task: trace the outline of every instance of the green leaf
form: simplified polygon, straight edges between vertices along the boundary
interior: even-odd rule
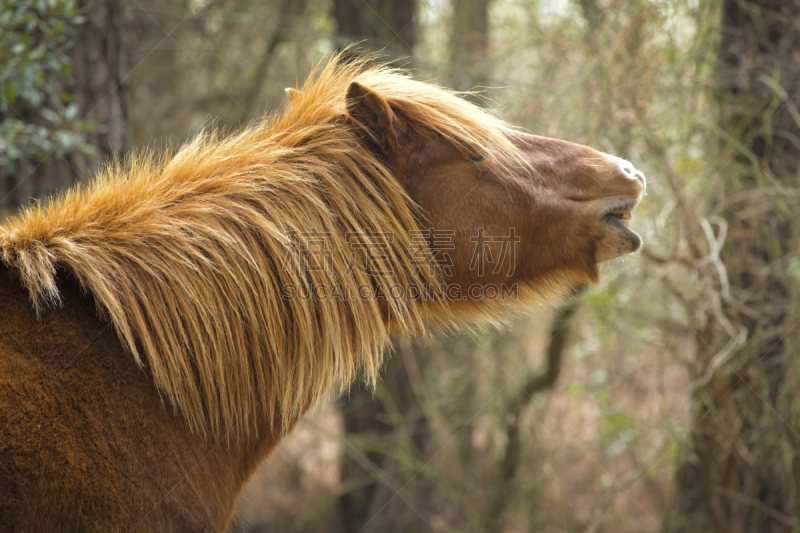
[[[78,107],[77,103],[71,103],[67,105],[64,113],[64,119],[71,121],[76,119],[78,114]]]
[[[6,101],[9,105],[13,105],[16,101],[17,97],[17,92],[13,85],[9,81],[5,85],[5,97]]]
[[[59,114],[52,110],[45,107],[40,109],[40,113],[42,117],[54,125],[60,124],[64,120]]]

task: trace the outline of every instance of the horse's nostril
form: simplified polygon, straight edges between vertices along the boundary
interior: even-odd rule
[[[635,168],[632,163],[626,160],[620,158],[616,158],[618,162],[619,167],[625,175],[638,181],[644,190],[646,187],[646,179],[643,173]]]
[[[646,189],[646,178],[642,172],[637,170],[634,175],[637,180],[641,185],[643,189]]]

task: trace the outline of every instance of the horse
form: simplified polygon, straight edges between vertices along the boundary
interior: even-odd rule
[[[476,321],[500,321],[511,312],[555,298],[577,286],[599,281],[599,263],[639,250],[641,239],[627,224],[645,191],[645,177],[628,162],[585,146],[524,133],[446,89],[418,81],[401,71],[365,58],[334,58],[315,67],[302,88],[290,91],[287,109],[226,136],[207,130],[170,155],[143,153],[110,163],[93,180],[26,209],[0,227],[0,530],[14,532],[144,530],[173,531],[225,531],[235,513],[237,497],[251,474],[306,412],[359,379],[375,383],[391,336],[419,337],[436,328]]]

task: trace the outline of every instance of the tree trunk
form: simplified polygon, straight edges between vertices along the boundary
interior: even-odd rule
[[[31,199],[42,199],[86,177],[113,153],[125,153],[129,148],[129,111],[127,75],[130,70],[129,60],[128,21],[123,1],[115,0],[95,0],[78,2],[86,19],[83,24],[75,26],[75,43],[70,53],[73,80],[65,86],[65,91],[71,94],[78,107],[78,118],[93,125],[85,141],[97,151],[92,158],[75,151],[49,161],[25,161],[13,175],[6,175],[5,200],[0,207],[11,209],[24,205]],[[23,109],[22,115],[34,116]]]
[[[697,333],[698,359],[707,376],[695,393],[696,410],[692,429],[677,469],[675,506],[666,524],[671,532],[717,531],[721,533],[798,531],[800,504],[800,452],[798,388],[798,292],[800,277],[798,222],[799,204],[780,190],[800,188],[800,32],[800,3],[796,0],[771,0],[764,2],[725,0],[722,7],[721,38],[716,79],[720,108],[720,128],[728,139],[715,210],[722,218],[708,220],[705,229],[709,242],[727,240],[718,261],[709,253],[718,281],[714,298],[719,305],[710,308],[707,324]]]
[[[83,171],[95,169],[102,161],[116,153],[123,154],[130,149],[130,109],[128,77],[132,69],[130,63],[129,15],[123,2],[119,0],[86,0],[86,23],[78,28],[77,40],[73,53],[73,69],[75,80],[72,92],[79,107],[79,116],[97,126],[96,132],[89,137],[90,143],[96,147],[100,155],[100,160],[79,170]]]
[[[394,356],[388,361],[377,391],[354,389],[348,398],[340,399],[346,435],[365,449],[396,449],[398,445],[395,434],[397,423],[402,424],[406,433],[412,436],[413,445],[419,450],[423,447],[427,431],[425,419],[413,393],[411,377],[402,359],[410,357],[418,359],[420,349],[407,343],[396,346]],[[333,7],[334,17],[337,23],[337,45],[340,50],[349,45],[357,44],[357,49],[379,51],[393,59],[402,57],[411,58],[415,36],[415,24],[416,2],[403,0],[334,0]],[[395,495],[385,484],[380,471],[396,468],[387,454],[373,451],[362,454],[360,449],[352,449],[342,457],[342,485],[350,487],[339,500],[344,531],[353,532],[381,530],[381,518],[373,520],[376,513],[385,514],[394,510],[382,508]],[[402,528],[401,520],[396,518],[396,526]],[[393,502],[405,505],[399,497]],[[418,530],[411,524],[411,530]]]
[[[346,45],[357,44],[359,48],[375,51],[381,51],[393,58],[410,57],[415,41],[415,30],[416,0],[333,0],[333,12],[337,25],[336,38],[338,48],[343,49]]]
[[[489,0],[453,0],[453,25],[451,37],[451,59],[454,70],[451,83],[454,88],[461,91],[473,90],[480,90],[488,85],[489,73],[488,50],[489,35],[488,26]],[[470,99],[479,104],[483,104],[482,99],[471,97]]]

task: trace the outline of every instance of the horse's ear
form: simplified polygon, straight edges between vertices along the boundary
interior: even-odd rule
[[[356,82],[352,82],[347,90],[346,101],[347,110],[356,127],[371,143],[375,145],[385,154],[389,153],[397,144],[397,135],[395,127],[395,115],[386,100],[376,93]]]
[[[285,92],[289,101],[291,105],[296,99],[299,96],[300,92],[293,88],[287,88],[289,87],[285,88]]]

